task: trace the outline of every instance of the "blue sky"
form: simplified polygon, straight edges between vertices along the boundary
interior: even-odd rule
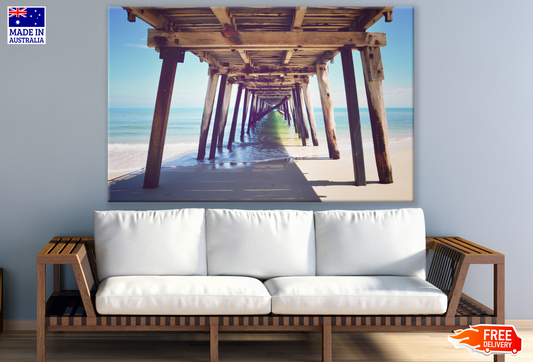
[[[110,108],[154,108],[162,61],[153,48],[146,48],[147,32],[150,26],[138,19],[133,23],[127,22],[127,12],[121,8],[109,8],[108,15],[108,95]],[[383,82],[386,107],[413,107],[413,8],[394,7],[393,22],[387,23],[382,19],[372,26],[369,31],[387,33],[387,45],[381,49],[385,78]],[[187,51],[184,63],[178,63],[171,107],[176,108],[199,108],[203,107],[208,78],[207,76],[208,64],[200,62],[196,56]],[[332,94],[335,107],[346,107],[340,55],[336,55],[333,65],[329,63]],[[366,107],[366,98],[359,52],[354,50],[353,54],[360,107]],[[314,75],[310,80],[313,107],[320,107],[318,88]],[[234,101],[237,87],[233,87],[232,101]]]

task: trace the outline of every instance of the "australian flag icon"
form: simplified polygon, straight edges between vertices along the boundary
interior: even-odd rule
[[[8,7],[9,25],[10,28],[19,27],[45,27],[45,7]]]

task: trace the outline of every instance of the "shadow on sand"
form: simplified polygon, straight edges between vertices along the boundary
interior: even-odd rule
[[[144,171],[135,172],[110,181],[109,192],[109,201],[305,201],[320,202],[321,200],[314,191],[311,184],[292,160],[288,159],[253,163],[219,164],[202,164],[184,167],[162,168],[160,178],[159,187],[154,189],[143,189]]]

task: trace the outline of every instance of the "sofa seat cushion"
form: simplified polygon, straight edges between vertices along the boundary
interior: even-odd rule
[[[128,276],[124,277],[111,277],[101,282],[96,295],[96,308],[99,314],[138,315],[214,315],[237,314],[267,314],[271,312],[271,299],[267,290],[259,280],[247,277],[197,276]]]
[[[272,312],[276,314],[314,314],[337,315],[393,315],[416,314],[441,314],[445,312],[447,307],[447,296],[431,284],[417,277],[385,276],[370,276],[340,277],[319,276],[315,277],[284,277],[267,280],[265,285],[272,296]]]

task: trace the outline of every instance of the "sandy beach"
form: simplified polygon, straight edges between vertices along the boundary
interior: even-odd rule
[[[391,159],[394,183],[385,185],[380,184],[373,152],[365,148],[365,168],[367,185],[358,187],[352,185],[354,181],[353,164],[351,157],[342,157],[338,160],[322,159],[302,159],[295,162],[322,202],[339,202],[352,200],[359,201],[413,201],[414,194],[413,187],[413,152],[411,147],[405,149],[396,149],[391,151]]]
[[[319,157],[293,160],[279,160],[250,163],[224,163],[202,164],[194,166],[162,168],[159,189],[143,189],[144,171],[140,170],[124,175],[109,182],[110,197],[112,201],[288,201],[327,202],[358,201],[413,201],[413,154],[412,149],[391,150],[394,183],[385,185],[379,183],[373,152],[366,152],[365,159],[367,186],[354,186],[354,179],[352,161],[350,155],[334,160]]]
[[[295,133],[279,115],[273,115],[266,118],[261,122],[248,142],[236,143],[240,150],[218,152],[215,162],[204,161],[200,162],[195,161],[196,152],[190,151],[184,155],[169,157],[164,160],[161,171],[159,187],[154,189],[143,189],[144,171],[141,167],[109,171],[109,201],[291,201],[314,202],[395,201],[413,201],[413,157],[412,138],[391,141],[389,149],[391,158],[394,182],[390,184],[380,184],[371,140],[367,138],[364,144],[365,169],[367,186],[355,186],[354,181],[353,163],[349,144],[342,137],[340,141],[341,158],[337,160],[329,159],[325,140],[321,141],[321,146],[303,146]],[[268,157],[274,155],[273,159],[238,162],[231,161],[232,157],[237,159],[248,154],[255,154],[263,152]],[[145,151],[137,148],[138,155],[134,157],[139,159]]]

